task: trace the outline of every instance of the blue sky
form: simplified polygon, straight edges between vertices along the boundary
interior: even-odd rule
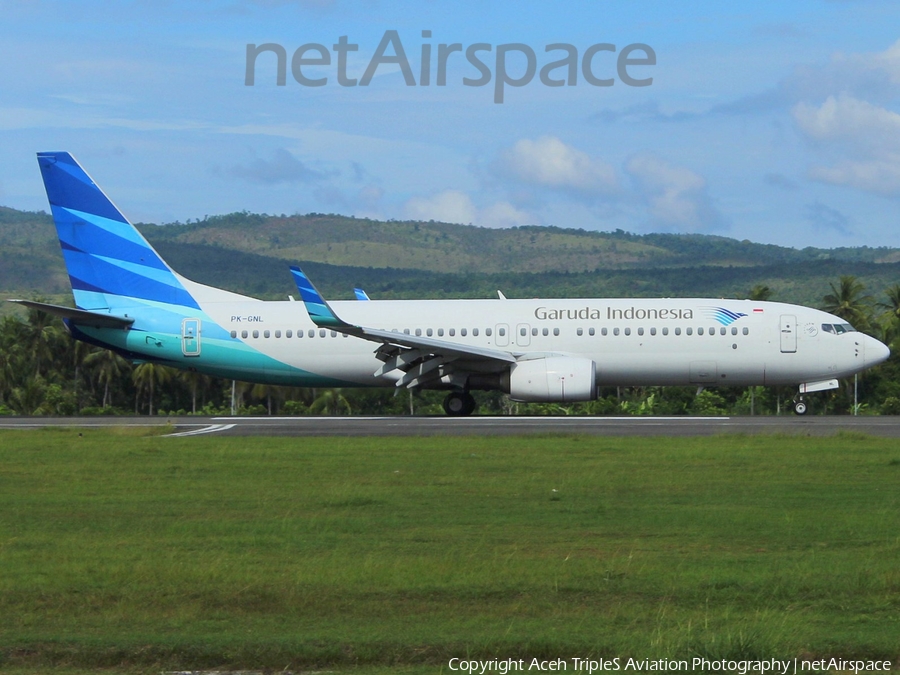
[[[0,0],[0,157],[0,204],[25,209],[47,209],[34,154],[44,150],[70,150],[132,221],[169,222],[240,210],[281,214],[324,212],[385,219],[436,219],[493,227],[533,224],[638,232],[698,232],[793,246],[900,245],[900,7],[892,2],[833,0],[740,3],[698,2],[404,2],[325,0],[86,1]],[[566,53],[544,51],[552,43],[572,44],[580,57],[594,43],[614,44],[617,53],[599,52],[594,61],[596,76],[616,78],[612,87],[589,85],[579,68],[575,86],[547,87],[536,77],[523,87],[504,87],[504,103],[494,103],[497,45],[521,42],[535,51],[537,71]],[[319,43],[332,50],[330,66],[303,66],[306,77],[328,77],[325,87],[303,87],[288,72],[285,86],[277,86],[274,53],[259,56],[254,86],[244,84],[247,44],[281,44],[289,58],[302,44]],[[381,64],[368,86],[339,86],[334,45],[342,35],[359,48],[348,56],[347,77],[360,78],[387,30],[397,30],[417,83],[408,87],[397,64]],[[479,53],[493,75],[488,86],[463,86],[479,73],[459,52],[448,57],[446,86],[435,86],[437,45],[489,43],[493,50]],[[653,77],[651,86],[627,87],[616,74],[616,54],[632,42],[651,46],[657,64],[629,67],[635,78]],[[431,85],[419,84],[421,45],[432,45]],[[507,55],[509,77],[524,75],[525,55]]]

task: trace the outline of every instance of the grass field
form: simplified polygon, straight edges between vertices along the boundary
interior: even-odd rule
[[[436,672],[452,657],[510,658],[635,657],[791,658],[798,656],[879,657],[897,662],[900,650],[900,450],[895,441],[855,435],[820,438],[772,436],[693,438],[506,437],[492,438],[170,438],[97,431],[46,430],[0,434],[0,671],[19,674],[57,667],[73,673],[105,667],[124,672],[211,668]]]

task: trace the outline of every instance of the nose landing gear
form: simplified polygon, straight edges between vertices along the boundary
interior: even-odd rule
[[[467,392],[452,392],[446,396],[443,402],[443,408],[447,415],[452,416],[467,416],[472,414],[476,407],[476,403],[474,397]]]
[[[799,416],[805,415],[808,411],[808,405],[802,394],[794,399],[793,404],[794,413]]]

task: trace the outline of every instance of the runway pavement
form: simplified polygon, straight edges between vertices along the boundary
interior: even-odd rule
[[[312,417],[178,417],[0,418],[0,429],[33,429],[51,426],[78,428],[124,426],[173,425],[172,436],[216,435],[221,436],[425,436],[468,435],[584,434],[610,436],[701,436],[727,433],[817,435],[832,435],[843,430],[887,437],[900,437],[900,417],[797,416],[763,417],[510,417],[506,416],[438,417]]]

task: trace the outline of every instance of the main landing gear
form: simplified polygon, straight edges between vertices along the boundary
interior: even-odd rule
[[[469,416],[475,410],[476,404],[474,397],[467,392],[452,392],[446,396],[443,402],[443,408],[447,415],[452,416]]]

